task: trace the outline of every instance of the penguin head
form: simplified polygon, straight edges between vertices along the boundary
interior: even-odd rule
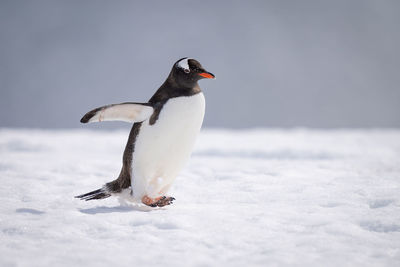
[[[188,87],[192,87],[196,84],[198,80],[206,78],[209,79],[215,79],[215,76],[211,73],[205,70],[202,66],[197,60],[190,58],[185,57],[177,61],[174,65],[172,69],[171,73],[178,85]]]

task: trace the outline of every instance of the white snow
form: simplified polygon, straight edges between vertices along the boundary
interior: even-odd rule
[[[318,266],[400,266],[400,130],[248,130],[244,131],[204,130],[200,135],[196,149],[188,165],[177,179],[170,192],[177,199],[172,206],[156,209],[134,206],[120,206],[115,198],[85,202],[72,197],[98,188],[118,175],[128,131],[58,130],[25,130],[1,129],[0,135],[0,266]]]

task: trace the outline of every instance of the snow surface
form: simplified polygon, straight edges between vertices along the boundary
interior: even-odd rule
[[[99,188],[106,182],[115,178],[120,171],[122,154],[129,130],[112,131],[76,130],[51,131],[47,130],[24,130],[2,129],[0,133],[0,266],[400,266],[400,130],[248,130],[244,131],[210,130],[202,131],[190,163],[178,178],[170,193],[177,199],[172,206],[155,209],[138,206],[120,206],[116,198],[84,202],[72,197]]]

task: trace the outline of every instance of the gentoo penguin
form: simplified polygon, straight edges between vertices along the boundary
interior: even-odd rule
[[[197,60],[190,58],[182,58],[175,63],[167,79],[150,99],[147,103],[128,102],[119,104],[113,104],[97,108],[85,114],[81,119],[81,123],[108,121],[125,121],[134,123],[130,132],[123,156],[123,166],[117,179],[105,184],[102,188],[76,197],[85,200],[101,199],[120,194],[124,191],[130,190],[130,196],[133,200],[152,207],[160,207],[171,204],[174,198],[165,196],[169,189],[190,155],[202,124],[205,110],[205,101],[204,96],[198,84],[199,80],[205,78],[211,79],[216,78],[213,74],[205,70]]]

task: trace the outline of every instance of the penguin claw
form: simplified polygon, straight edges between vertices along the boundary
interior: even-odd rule
[[[156,199],[152,202],[150,202],[150,201],[154,200],[146,196],[142,199],[142,203],[143,203],[148,206],[153,207],[164,207],[164,206],[172,204],[175,199],[176,198],[170,197],[163,196],[157,199]]]
[[[163,196],[163,197],[156,202],[154,203],[157,207],[161,207],[172,204],[175,199],[176,198],[170,197]]]

